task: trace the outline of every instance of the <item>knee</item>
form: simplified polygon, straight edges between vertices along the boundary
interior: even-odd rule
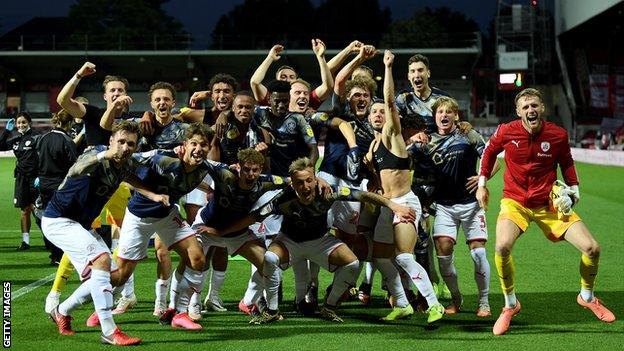
[[[435,239],[435,243],[436,251],[438,256],[448,256],[452,254],[454,250],[454,246],[455,242],[451,238],[447,237],[439,237]]]
[[[203,254],[201,255],[193,255],[189,257],[190,265],[191,268],[198,271],[203,271],[206,262],[205,257]]]
[[[264,258],[264,269],[265,273],[271,272],[275,270],[279,265],[279,260],[280,262],[279,256],[275,253],[271,251],[266,251]]]
[[[110,271],[111,265],[111,260],[110,255],[106,254],[103,254],[93,261],[92,266],[93,268],[97,269]]]
[[[512,246],[510,243],[500,242],[496,242],[495,249],[496,254],[500,256],[508,256],[511,254]]]
[[[595,241],[593,241],[584,251],[585,255],[593,259],[597,258],[601,255],[600,254],[601,249],[599,244]]]

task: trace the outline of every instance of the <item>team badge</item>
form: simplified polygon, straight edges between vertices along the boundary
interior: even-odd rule
[[[25,143],[25,146],[30,146],[32,142],[31,140],[27,140]]]
[[[228,131],[226,135],[228,139],[235,139],[239,134],[237,129],[232,129]]]
[[[545,141],[541,143],[541,149],[545,152],[547,152],[550,148],[550,143],[546,141]]]
[[[341,187],[340,191],[341,195],[346,196],[348,196],[351,192],[349,188],[345,187]]]
[[[278,185],[284,184],[283,183],[283,178],[278,176],[274,176],[273,179],[274,177],[274,183]]]
[[[329,115],[326,113],[321,113],[320,118],[321,121],[327,121],[329,119]]]
[[[308,127],[306,131],[308,136],[313,137],[314,135],[312,128]]]

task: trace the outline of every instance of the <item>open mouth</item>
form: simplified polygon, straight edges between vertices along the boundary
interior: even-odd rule
[[[296,103],[299,108],[303,110],[303,109],[307,108],[308,102],[306,99],[298,99]]]
[[[203,161],[204,157],[204,153],[200,151],[193,151],[191,154],[191,159],[197,163]]]
[[[536,114],[532,114],[527,116],[527,121],[531,124],[536,124],[538,122],[539,118],[540,117]]]
[[[219,99],[218,101],[217,99],[216,105],[219,110],[224,110],[228,108],[228,103],[230,102],[226,99]]]
[[[415,87],[420,88],[423,86],[423,80],[421,79],[414,79],[412,83]]]

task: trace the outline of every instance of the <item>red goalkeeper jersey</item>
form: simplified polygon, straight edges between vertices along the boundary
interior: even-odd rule
[[[505,151],[504,159],[505,164],[503,197],[513,199],[529,209],[545,205],[548,203],[549,194],[557,177],[557,165],[560,166],[566,185],[578,185],[578,180],[573,161],[566,131],[553,123],[544,121],[541,130],[535,135],[530,134],[522,125],[522,121],[519,119],[512,122],[500,125],[485,147],[482,157],[480,169],[480,174],[489,178],[496,158],[501,151]]]

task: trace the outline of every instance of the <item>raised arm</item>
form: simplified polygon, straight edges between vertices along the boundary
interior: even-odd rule
[[[394,59],[394,54],[389,50],[385,50],[383,61],[385,68],[385,73],[383,91],[386,114],[386,122],[383,129],[392,135],[401,135],[401,128],[398,111],[395,103],[394,90],[394,82],[392,72],[392,67]]]
[[[115,120],[117,118],[122,114],[126,107],[128,107],[132,102],[132,98],[126,95],[125,96],[121,96],[114,100],[107,108],[103,114],[100,120],[100,125],[103,129],[111,131]]]
[[[330,70],[326,61],[325,55],[326,47],[324,43],[319,39],[312,39],[312,48],[319,64],[320,71],[322,82],[323,83],[314,90],[314,91],[321,102],[326,99],[333,88],[334,83],[333,76]]]
[[[268,70],[272,63],[280,59],[281,58],[281,54],[284,49],[283,45],[274,45],[269,52],[267,56],[264,60],[256,70],[252,76],[250,80],[250,86],[256,100],[260,101],[264,99],[268,92],[267,88],[262,84],[262,80],[263,81]]]
[[[341,96],[344,94],[345,90],[346,82],[349,78],[355,69],[365,61],[370,58],[374,56],[377,52],[375,48],[369,45],[362,45],[359,50],[358,54],[346,65],[342,68],[336,76],[334,84],[334,91],[336,95]]]
[[[57,97],[57,103],[71,115],[76,118],[81,118],[85,115],[86,111],[84,104],[73,99],[72,97],[78,84],[82,78],[93,74],[96,72],[94,63],[86,62],[83,65],[75,74],[64,86],[59,93]]]
[[[335,74],[339,67],[343,64],[346,59],[351,53],[355,53],[359,52],[359,49],[364,45],[360,41],[354,40],[346,47],[342,50],[330,60],[327,64],[330,71],[332,75]]]

